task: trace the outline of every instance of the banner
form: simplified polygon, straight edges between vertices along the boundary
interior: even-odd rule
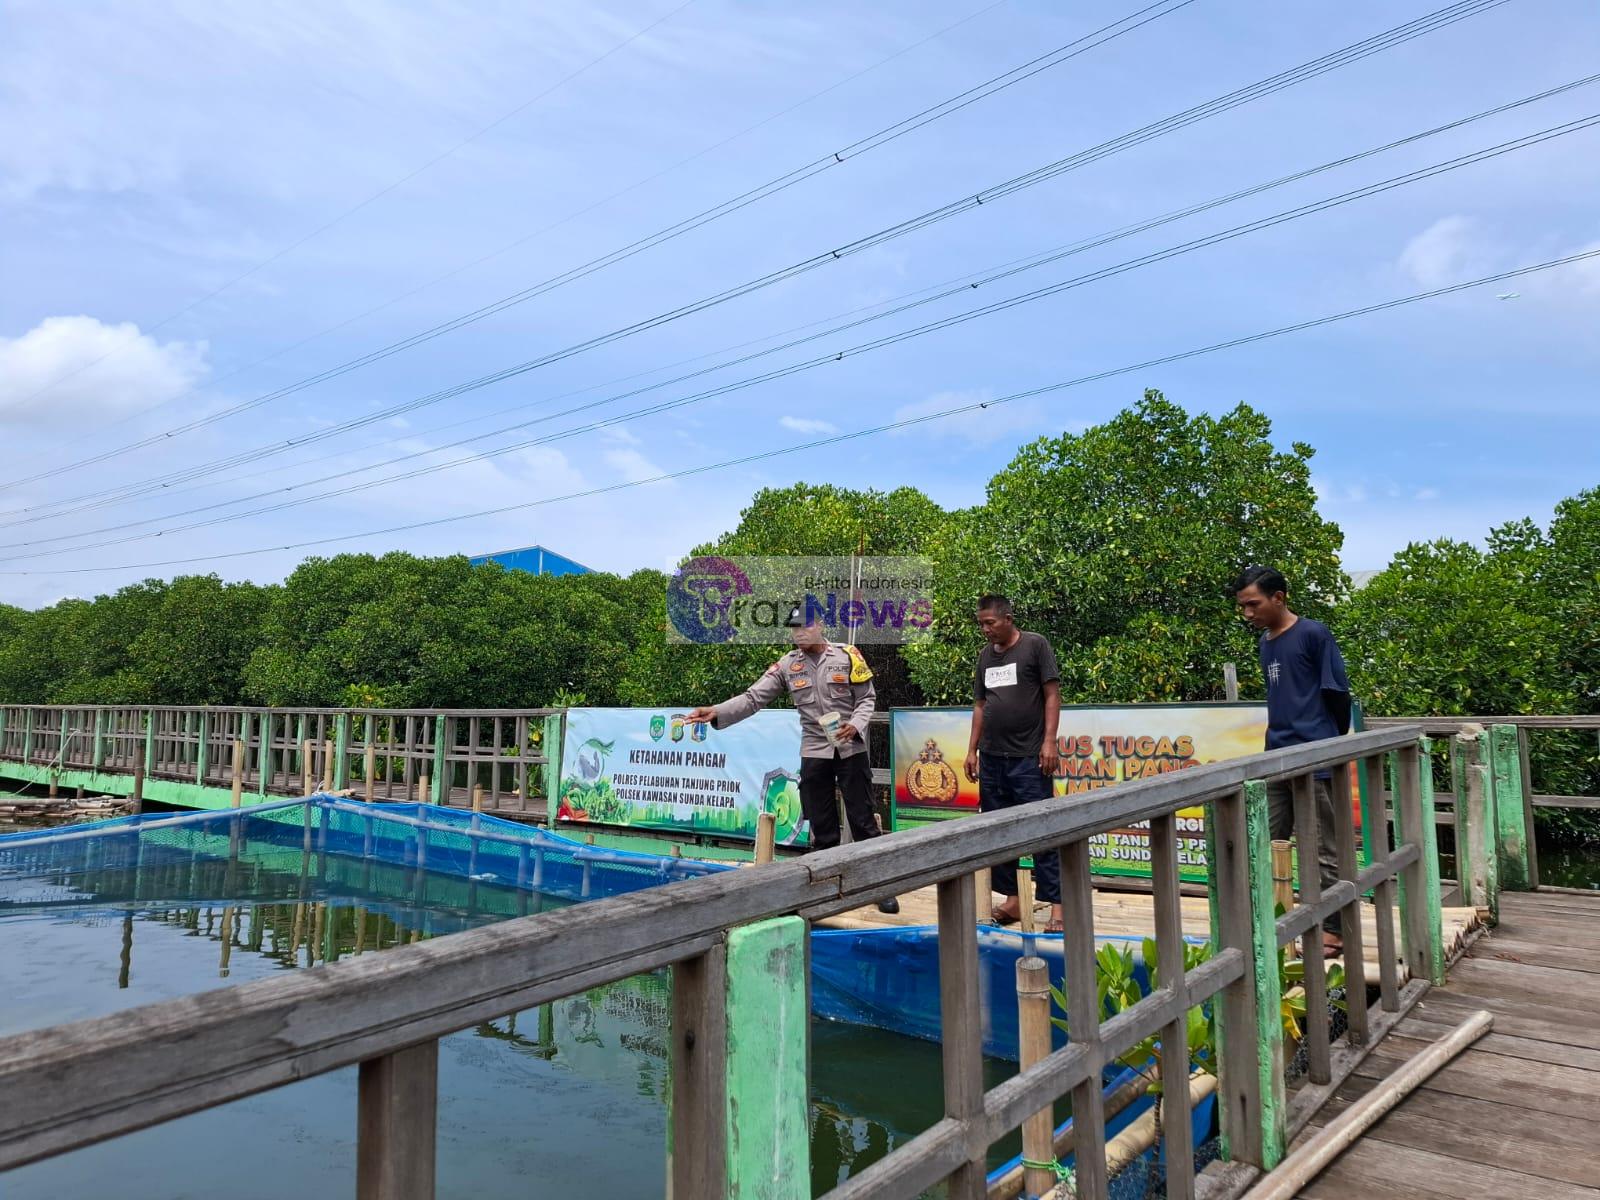
[[[1262,704],[1207,704],[1062,707],[1057,742],[1061,763],[1052,785],[1055,796],[1074,795],[1114,784],[1261,752],[1264,742],[1267,715]],[[970,733],[971,709],[897,709],[890,715],[895,828],[901,828],[978,811],[978,786],[965,778],[963,767]],[[1089,839],[1092,868],[1095,874],[1150,877],[1148,826],[1143,822]],[[1197,807],[1178,811],[1179,873],[1184,880],[1202,881],[1207,877],[1203,810]]]
[[[561,752],[557,819],[755,840],[760,812],[775,813],[778,844],[805,845],[810,838],[799,800],[800,735],[798,714],[791,710],[762,711],[724,731],[686,720],[684,711],[644,708],[569,708]]]

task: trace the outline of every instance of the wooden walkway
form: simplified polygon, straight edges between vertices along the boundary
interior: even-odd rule
[[[1600,898],[1551,892],[1501,894],[1500,924],[1450,968],[1448,985],[1428,991],[1414,1010],[1372,1053],[1301,1137],[1332,1118],[1414,1054],[1479,1008],[1494,1015],[1494,1030],[1432,1077],[1302,1191],[1303,1197],[1348,1200],[1391,1200],[1395,1197],[1452,1200],[1600,1200]]]

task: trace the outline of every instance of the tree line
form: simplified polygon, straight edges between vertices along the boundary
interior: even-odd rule
[[[757,492],[733,531],[689,553],[784,555],[921,554],[933,560],[935,617],[931,639],[908,647],[869,647],[884,705],[966,703],[979,639],[970,610],[982,591],[1010,595],[1023,625],[1051,637],[1060,659],[1064,703],[1220,700],[1224,663],[1237,662],[1244,697],[1262,695],[1253,634],[1236,616],[1227,584],[1244,563],[1272,563],[1290,579],[1295,610],[1328,622],[1344,647],[1355,691],[1370,714],[1600,713],[1600,488],[1563,501],[1546,529],[1526,519],[1489,531],[1484,547],[1446,539],[1410,545],[1365,586],[1354,591],[1338,560],[1343,534],[1317,511],[1308,444],[1274,447],[1268,417],[1244,404],[1219,417],[1191,414],[1152,390],[1136,406],[1089,430],[1029,442],[989,483],[982,503],[950,512],[909,486],[886,492],[805,483]],[[536,576],[452,558],[392,553],[306,559],[280,584],[226,583],[211,574],[145,581],[90,600],[70,599],[33,612],[0,605],[0,699],[15,703],[118,703],[445,707],[692,704],[740,690],[773,659],[772,647],[714,648],[668,644],[665,574]],[[1593,739],[1541,737],[1536,773],[1543,791],[1600,792],[1600,761]],[[1572,838],[1600,835],[1597,823],[1541,811],[1548,832]]]

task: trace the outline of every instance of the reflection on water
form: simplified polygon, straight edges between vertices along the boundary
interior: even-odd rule
[[[0,1035],[73,1020],[407,944],[563,903],[536,893],[297,848],[271,862],[148,853],[138,862],[82,857],[29,873],[0,869],[0,960],[9,965],[0,992]],[[665,971],[642,975],[488,1023],[442,1040],[440,1066],[439,1195],[487,1199],[528,1195],[658,1197],[663,1193],[671,979]],[[3,1180],[7,1200],[61,1200],[102,1195],[114,1177],[119,1200],[347,1195],[354,1191],[355,1070],[349,1068],[15,1171]],[[938,1047],[872,1029],[813,1022],[812,1156],[814,1189],[823,1191],[933,1124],[941,1114],[941,1073]],[[1015,1138],[994,1148],[994,1163],[1016,1153]],[[1015,1068],[991,1062],[990,1086]]]

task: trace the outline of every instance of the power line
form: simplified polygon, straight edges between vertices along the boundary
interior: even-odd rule
[[[488,416],[529,408],[654,374],[659,370],[700,361],[846,318],[870,315],[684,374],[645,385],[566,412],[495,429],[454,442],[292,485],[179,512],[94,530],[1,545],[2,549],[63,541],[228,507],[392,465],[516,431],[545,420],[624,399],[749,362],[839,332],[899,314],[1080,253],[1404,146],[1600,82],[1597,73],[1339,158],[1113,230],[815,322],[659,368],[525,404],[510,406]],[[1423,170],[1431,175],[1582,128],[1574,121]],[[125,492],[112,500],[97,500],[51,514],[28,516],[16,521],[0,522],[0,527],[16,527],[100,508],[166,488],[151,488]],[[485,419],[481,415],[422,432],[436,432]],[[342,456],[342,450],[294,465],[300,466]],[[1395,178],[1400,182],[1413,182],[1425,175],[1417,172]],[[1399,186],[1395,179],[1373,187]],[[197,490],[212,485],[202,484],[179,491]]]
[[[437,165],[616,54],[692,5],[697,0],[686,0],[663,16],[646,25],[550,86],[420,165],[254,265],[145,329],[146,333],[155,332],[253,276]],[[63,374],[34,392],[7,405],[1,411],[26,404],[121,351],[118,347]]]
[[[930,413],[649,477],[478,511],[360,532],[254,549],[118,565],[61,569],[47,572],[0,570],[2,575],[81,574],[131,570],[225,560],[334,544],[478,519],[675,480],[839,444],[991,408],[1259,342],[1565,266],[1600,258],[1600,249],[1594,249],[1237,338],[1016,392],[991,400],[958,405]]]
[[[721,149],[875,71],[1003,5],[1008,0],[995,0],[806,96],[658,170],[589,203],[552,222],[452,268],[382,302],[208,380],[207,387],[213,387],[400,303],[560,228]],[[194,388],[109,422],[113,428],[169,406],[196,393]]]
[[[490,450],[314,495],[144,533],[70,547],[3,556],[12,561],[99,549],[273,513],[447,470],[680,408],[886,347],[1051,296],[1336,207],[1599,125],[1600,112],[1569,122],[1249,222],[925,324],[686,396],[526,441],[497,445]],[[299,489],[300,484],[179,513],[39,541],[63,541],[201,513]],[[566,416],[611,402],[601,399],[524,424],[533,424]],[[435,454],[450,447],[440,447],[394,459],[394,463]],[[462,444],[503,435],[517,426],[466,439]],[[356,475],[390,462],[343,473]],[[1016,273],[1006,270],[993,278]]]
[[[632,243],[467,313],[359,357],[200,418],[54,470],[67,471],[94,464],[187,433],[370,365],[571,283],[786,190],[953,113],[1189,5],[1196,0],[1158,0],[1154,4],[843,147]],[[48,476],[53,470],[0,484],[0,491]]]
[[[286,439],[173,473],[74,498],[68,503],[198,478],[330,438],[485,387],[716,306],[905,235],[1176,130],[1370,56],[1508,2],[1504,0],[1463,0],[1447,7],[1067,157],[780,270],[672,310],[472,380],[294,438]],[[97,463],[282,396],[282,389],[169,432],[71,464],[73,469]],[[50,471],[0,484],[0,491],[46,476]]]

